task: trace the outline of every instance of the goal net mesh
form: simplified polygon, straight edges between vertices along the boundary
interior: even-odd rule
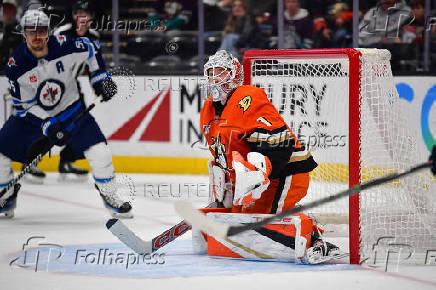
[[[251,84],[263,88],[272,102],[301,142],[308,147],[319,165],[311,174],[311,182],[307,196],[301,202],[302,204],[328,196],[348,188],[350,175],[349,150],[357,150],[359,156],[360,182],[366,182],[385,175],[407,169],[429,157],[427,152],[420,152],[417,143],[417,135],[411,129],[401,100],[394,85],[390,64],[390,54],[387,50],[367,49],[360,49],[359,66],[351,66],[348,54],[315,54],[293,53],[270,56],[255,56],[250,62],[250,74]],[[359,248],[361,260],[374,258],[376,251],[379,259],[385,257],[388,250],[395,252],[402,251],[401,259],[424,264],[429,250],[436,250],[436,184],[429,172],[422,172],[412,176],[370,189],[359,195],[359,212],[350,212],[347,198],[323,205],[310,211],[313,216],[322,218],[327,223],[347,223],[349,215],[360,215],[360,241],[349,241],[359,244]],[[349,126],[359,129],[359,148],[349,148]],[[360,115],[349,117],[349,98],[356,98],[360,109]],[[359,78],[352,79],[358,89],[353,92],[350,88],[350,67],[359,67]],[[410,252],[412,257],[404,257]]]

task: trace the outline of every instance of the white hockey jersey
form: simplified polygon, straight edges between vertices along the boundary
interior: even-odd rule
[[[105,79],[110,77],[110,74],[105,70],[105,66],[100,53],[94,47],[92,43],[86,38],[81,38],[73,39],[67,36],[61,35],[50,36],[48,40],[48,54],[41,59],[37,59],[30,54],[25,43],[19,46],[10,57],[5,70],[10,86],[10,92],[12,96],[16,116],[23,117],[29,113],[41,119],[58,115],[80,100],[79,91],[76,79],[78,74],[78,70],[82,63],[88,64],[91,75],[91,83],[93,86]]]

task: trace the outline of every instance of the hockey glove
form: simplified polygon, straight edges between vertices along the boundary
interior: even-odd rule
[[[54,117],[50,117],[46,119],[45,119],[42,124],[42,131],[43,135],[49,138],[50,142],[51,143],[59,146],[63,146],[70,137],[70,132],[72,128],[64,128],[64,126],[60,123],[58,119]],[[69,127],[73,126],[72,122]]]
[[[233,162],[232,163],[236,175],[235,180],[235,192],[233,201],[233,205],[238,206],[247,206],[256,200],[261,198],[262,193],[268,188],[270,181],[268,177],[271,172],[271,165],[269,158],[257,152],[251,152],[247,154],[247,161],[245,161],[240,153],[233,150],[232,155]]]
[[[109,101],[116,93],[117,95],[117,86],[115,82],[110,78],[108,78],[94,85],[95,94],[102,97],[102,101],[105,102]]]
[[[435,174],[436,176],[436,145],[434,145],[433,148],[431,155],[429,159],[430,161],[434,161],[433,162],[431,170],[434,176]]]

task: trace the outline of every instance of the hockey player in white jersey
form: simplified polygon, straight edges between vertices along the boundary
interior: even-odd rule
[[[76,81],[77,71],[82,64],[89,65],[90,81],[97,95],[104,101],[109,101],[116,93],[117,88],[106,69],[100,53],[96,52],[91,42],[86,38],[73,39],[66,36],[50,36],[49,17],[40,10],[27,10],[21,20],[20,25],[26,42],[18,47],[8,60],[5,71],[8,78],[15,111],[0,130],[0,190],[8,185],[14,177],[11,167],[11,161],[28,162],[45,149],[38,148],[42,140],[50,140],[50,144],[62,146],[68,139],[77,158],[87,158],[92,169],[96,187],[105,205],[113,215],[120,217],[130,217],[131,205],[118,197],[111,154],[104,136],[94,118],[89,113],[76,124],[72,123],[85,108],[79,94]],[[20,185],[17,185],[0,197],[0,212],[11,218],[14,214],[14,210]]]

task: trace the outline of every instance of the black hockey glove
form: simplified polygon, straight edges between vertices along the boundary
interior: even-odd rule
[[[435,174],[436,176],[436,145],[434,145],[432,151],[431,155],[429,159],[429,160],[434,162],[433,163],[431,170],[434,176]]]
[[[95,94],[102,97],[102,101],[105,102],[109,101],[116,93],[117,95],[117,86],[115,82],[112,79],[108,78],[94,85]]]
[[[43,135],[49,138],[51,144],[54,144],[59,146],[63,146],[70,137],[71,136],[70,131],[72,130],[73,124],[74,123],[71,123],[70,128],[65,128],[62,124],[57,118],[53,117],[48,117],[50,118],[45,119],[42,124],[42,131]]]

